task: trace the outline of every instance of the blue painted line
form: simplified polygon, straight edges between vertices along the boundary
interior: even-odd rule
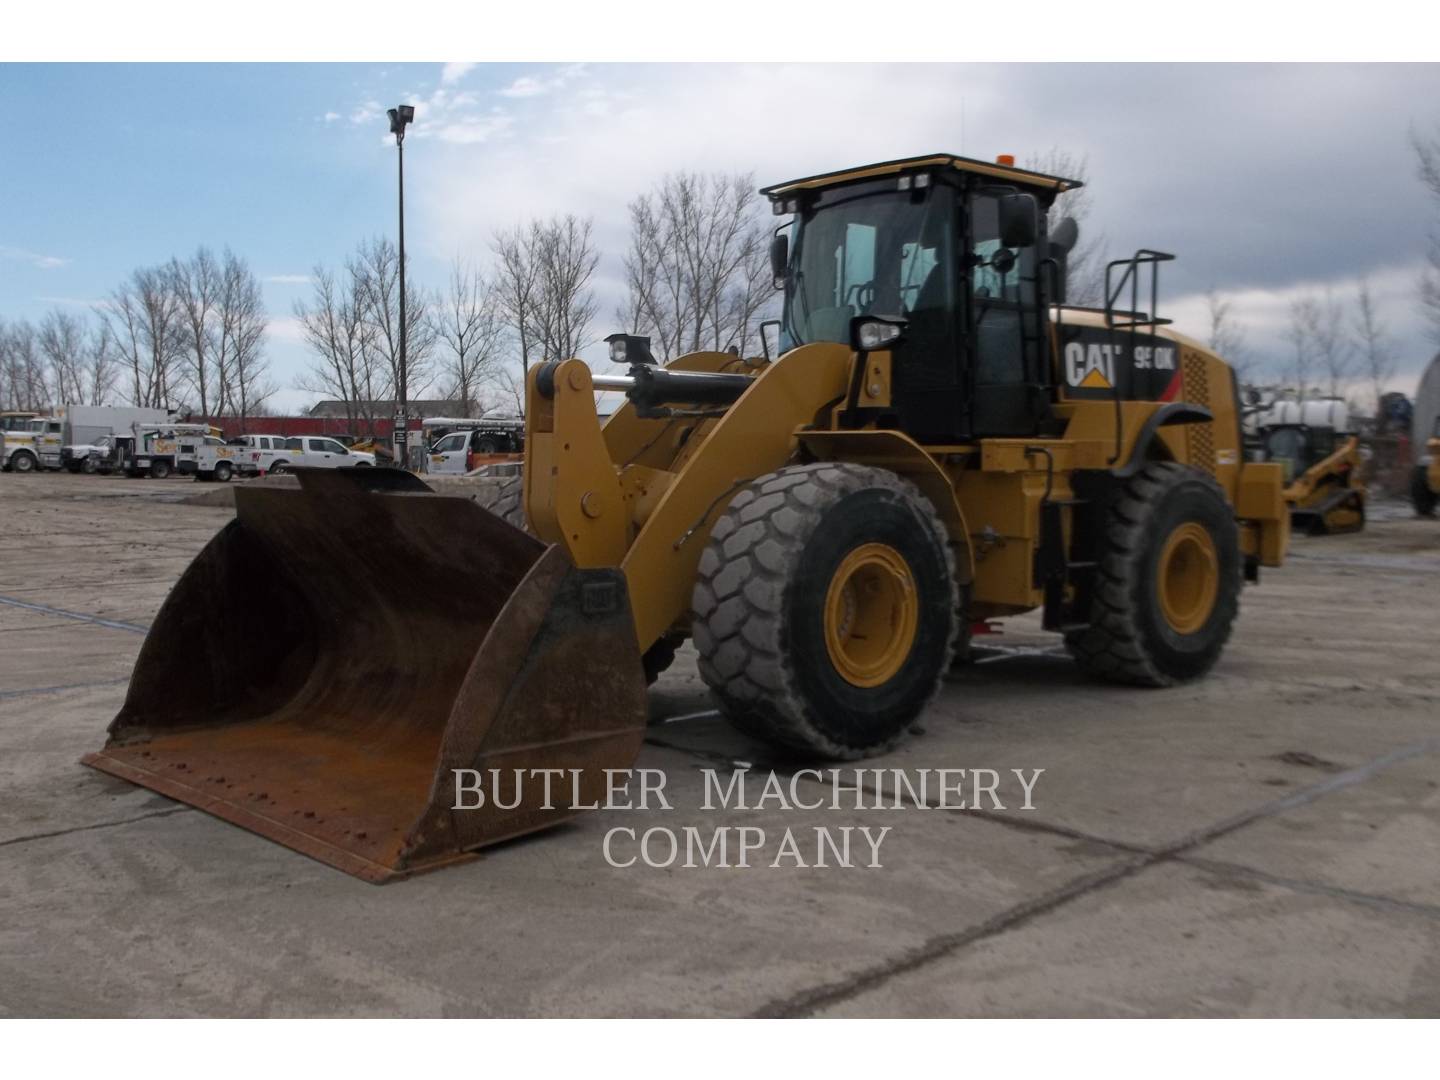
[[[61,609],[4,596],[0,596],[0,603],[30,611],[89,623],[107,628],[135,632],[144,634],[149,632],[147,626],[116,620],[105,619],[100,617]]]

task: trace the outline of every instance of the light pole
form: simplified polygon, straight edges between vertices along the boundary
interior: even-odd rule
[[[396,424],[394,439],[398,462],[401,468],[408,467],[407,332],[406,311],[403,144],[406,126],[414,120],[414,106],[401,105],[388,110],[391,132],[396,138],[398,157],[399,241],[398,250],[399,321],[400,347],[398,381],[398,399],[395,420]]]

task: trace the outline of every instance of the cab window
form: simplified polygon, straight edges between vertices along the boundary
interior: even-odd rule
[[[461,450],[465,448],[466,437],[462,432],[448,435],[435,445],[435,452],[442,453]]]

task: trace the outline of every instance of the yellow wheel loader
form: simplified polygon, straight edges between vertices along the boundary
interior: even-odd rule
[[[1427,517],[1434,516],[1437,503],[1440,499],[1440,417],[1437,417],[1430,437],[1412,472],[1411,489],[1412,504],[1418,516]]]
[[[86,762],[194,805],[375,882],[452,862],[484,845],[552,825],[603,800],[611,771],[634,763],[647,725],[646,686],[688,636],[719,705],[738,728],[801,761],[849,759],[885,752],[914,724],[976,623],[1037,609],[1088,672],[1131,684],[1168,687],[1208,672],[1230,635],[1242,581],[1281,563],[1290,533],[1279,464],[1245,462],[1231,368],[1153,313],[1161,253],[1144,251],[1110,265],[1103,309],[1064,305],[1065,259],[1077,236],[1072,222],[1047,232],[1046,209],[1073,181],[995,163],[936,154],[810,177],[763,190],[783,222],[770,251],[783,308],[773,357],[699,351],[658,366],[641,336],[609,339],[627,374],[597,376],[579,359],[543,363],[529,373],[524,474],[477,500],[437,493],[397,470],[298,472],[301,488],[237,490],[236,515],[180,580],[149,634],[107,745]],[[627,402],[601,425],[595,391],[623,391]],[[457,810],[457,774],[473,788]]]

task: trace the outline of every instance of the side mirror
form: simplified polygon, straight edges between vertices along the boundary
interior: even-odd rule
[[[999,228],[1001,245],[1008,248],[1028,247],[1034,244],[1038,236],[1038,207],[1034,196],[1023,193],[1013,193],[1002,196],[999,200]]]
[[[1049,235],[1050,254],[1054,257],[1060,257],[1067,254],[1073,250],[1079,239],[1079,227],[1074,218],[1067,216],[1059,222]]]
[[[761,346],[764,358],[767,362],[775,359],[779,350],[781,324],[780,320],[766,320],[760,324],[759,331]],[[771,346],[772,333],[774,338],[774,350]]]
[[[769,249],[769,255],[774,287],[783,290],[788,267],[789,255],[788,233],[778,232],[771,241]]]

